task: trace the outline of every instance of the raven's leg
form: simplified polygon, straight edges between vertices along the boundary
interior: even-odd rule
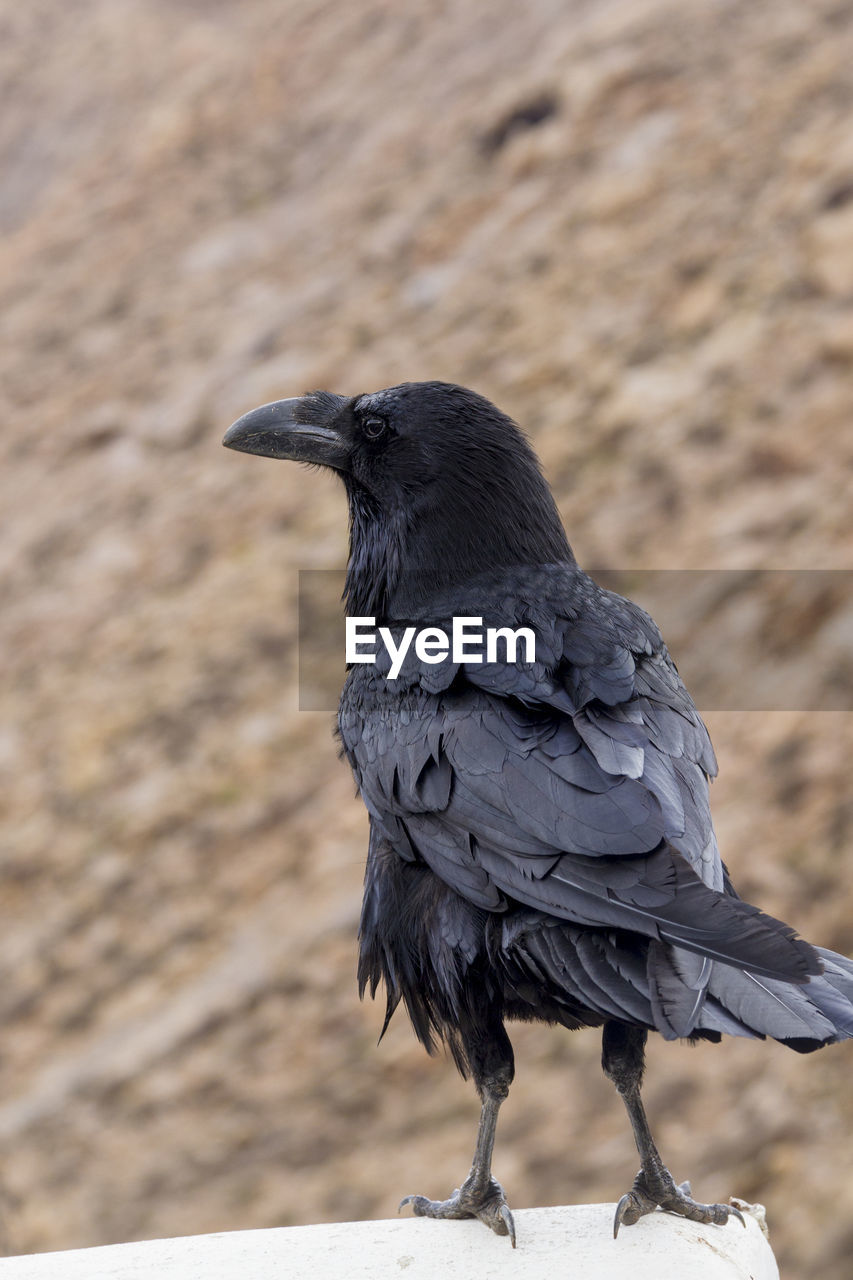
[[[745,1225],[742,1215],[736,1207],[720,1204],[699,1204],[692,1199],[690,1185],[686,1182],[677,1187],[661,1158],[652,1137],[640,1095],[640,1089],[644,1067],[644,1051],[647,1035],[646,1030],[614,1021],[606,1021],[603,1028],[602,1059],[603,1070],[615,1085],[627,1108],[641,1162],[641,1168],[630,1191],[619,1200],[614,1219],[614,1238],[622,1224],[633,1225],[642,1216],[660,1207],[665,1210],[699,1222],[725,1224],[730,1216],[736,1216]]]
[[[509,1235],[514,1248],[516,1240],[513,1218],[505,1199],[503,1189],[491,1175],[491,1162],[499,1109],[506,1097],[514,1074],[514,1064],[512,1048],[502,1024],[499,1022],[463,1036],[466,1057],[482,1102],[481,1114],[472,1166],[464,1182],[446,1201],[434,1201],[420,1195],[406,1196],[399,1207],[411,1204],[415,1215],[436,1218],[460,1218],[477,1217],[499,1235]]]

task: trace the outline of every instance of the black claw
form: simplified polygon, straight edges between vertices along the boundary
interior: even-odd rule
[[[617,1205],[614,1217],[613,1230],[613,1239],[617,1238],[619,1229],[625,1219],[626,1210],[631,1206],[631,1196],[625,1193],[621,1198]]]
[[[741,1223],[746,1230],[746,1222],[744,1216],[740,1210],[740,1209],[733,1205],[729,1206],[729,1212],[731,1216],[735,1216]]]
[[[512,1214],[507,1205],[503,1204],[500,1210],[500,1217],[506,1225],[507,1233],[510,1238],[512,1247],[516,1249],[516,1235],[514,1222]]]

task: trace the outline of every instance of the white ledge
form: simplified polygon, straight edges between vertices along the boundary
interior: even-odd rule
[[[113,1245],[74,1251],[12,1257],[0,1260],[1,1280],[179,1280],[344,1280],[434,1280],[438,1276],[455,1280],[549,1280],[560,1275],[611,1280],[658,1280],[669,1275],[688,1280],[779,1280],[778,1268],[763,1229],[762,1206],[745,1206],[746,1230],[733,1218],[724,1227],[704,1226],[658,1212],[620,1230],[618,1240],[612,1240],[613,1205],[583,1205],[516,1211],[517,1249],[476,1221],[442,1222],[414,1218],[246,1231]]]

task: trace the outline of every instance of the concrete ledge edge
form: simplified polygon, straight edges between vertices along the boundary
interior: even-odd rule
[[[0,1280],[178,1280],[358,1280],[432,1280],[438,1275],[454,1280],[552,1280],[555,1273],[600,1280],[658,1280],[667,1274],[688,1280],[779,1280],[778,1269],[763,1226],[763,1208],[739,1203],[746,1215],[746,1229],[734,1219],[723,1227],[699,1225],[658,1211],[612,1238],[613,1205],[578,1205],[515,1211],[518,1249],[476,1221],[444,1222],[411,1218],[252,1230],[111,1245],[79,1250],[0,1259]]]

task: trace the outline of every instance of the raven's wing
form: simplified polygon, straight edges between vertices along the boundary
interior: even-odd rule
[[[661,947],[660,986],[704,990],[714,958],[771,978],[802,982],[821,968],[813,950],[789,928],[723,891],[723,871],[713,834],[706,788],[716,766],[709,738],[655,627],[643,610],[598,587],[576,569],[555,566],[527,576],[498,599],[481,591],[482,607],[465,597],[450,612],[494,618],[501,625],[532,625],[537,635],[536,662],[448,662],[441,673],[409,655],[395,687],[379,670],[353,672],[341,704],[340,733],[371,817],[402,858],[421,859],[452,888],[477,906],[500,912],[510,899],[576,924],[632,930],[678,949],[682,961],[672,966],[669,947]]]

